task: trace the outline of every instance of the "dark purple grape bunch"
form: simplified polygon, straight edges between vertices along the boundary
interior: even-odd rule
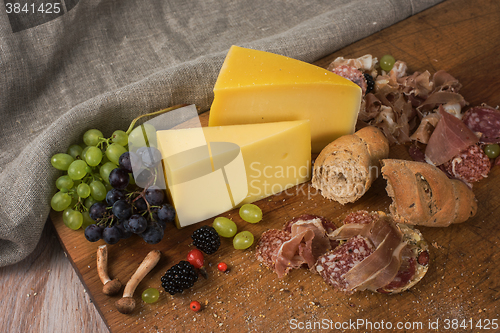
[[[89,215],[96,223],[89,226],[85,229],[85,236],[89,242],[94,242],[102,239],[109,244],[116,244],[119,240],[128,238],[135,234],[140,235],[147,244],[158,244],[163,238],[167,225],[175,220],[176,213],[174,207],[168,203],[164,191],[156,186],[152,186],[142,189],[130,184],[131,172],[142,166],[149,168],[158,166],[161,160],[161,153],[154,147],[139,149],[138,153],[126,152],[119,157],[119,168],[112,170],[109,176],[109,183],[113,188],[107,192],[106,202],[99,202],[92,205],[89,210]],[[155,177],[147,168],[137,175],[144,178],[140,182],[151,184],[151,178]]]

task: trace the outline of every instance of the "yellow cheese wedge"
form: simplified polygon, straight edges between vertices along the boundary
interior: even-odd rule
[[[309,119],[311,123],[312,147],[313,152],[319,153],[326,145],[343,135],[353,134],[362,97],[361,88],[352,82],[322,68],[294,59],[266,52],[232,46],[228,53],[217,80],[214,88],[215,98],[210,110],[209,126],[259,123]]]
[[[245,203],[250,203],[277,193],[309,180],[311,173],[310,125],[308,120],[257,124],[168,130],[157,132],[158,147],[162,154],[164,171],[167,182],[167,192],[176,210],[178,228],[196,223],[212,217]]]

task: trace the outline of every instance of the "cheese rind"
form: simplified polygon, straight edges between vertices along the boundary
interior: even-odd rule
[[[311,120],[312,152],[319,152],[328,144],[344,134],[353,134],[361,101],[361,88],[352,82],[320,67],[294,59],[271,53],[232,46],[225,60],[214,88],[215,98],[210,110],[209,126],[261,123],[295,120]]]
[[[287,122],[168,130],[157,132],[158,147],[162,153],[164,170],[167,181],[167,192],[177,212],[177,226],[181,227],[199,222],[243,204],[253,202],[282,191],[309,180],[311,172],[310,121],[291,121]],[[205,137],[206,145],[200,146],[200,130]],[[187,151],[179,151],[179,145],[184,147]],[[232,142],[233,146],[227,145]]]

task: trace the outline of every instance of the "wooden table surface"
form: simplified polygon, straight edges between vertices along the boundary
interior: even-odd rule
[[[500,103],[500,0],[448,0],[443,3],[349,46],[334,54],[316,63],[324,67],[337,56],[354,57],[369,53],[378,56],[388,53],[407,62],[411,71],[428,69],[432,73],[442,68],[458,78],[463,85],[461,92],[472,106],[485,102],[497,107]],[[0,325],[0,332],[107,332],[108,328],[96,310],[60,244],[51,223],[47,223],[39,244],[33,254],[18,264],[0,268],[0,283],[2,294],[0,309],[3,315]],[[456,256],[447,267],[433,267],[429,279],[437,292],[406,298],[415,306],[415,313],[421,314],[417,309],[423,302],[432,302],[439,297],[448,297],[446,304],[436,304],[434,310],[439,313],[442,309],[455,309],[449,315],[458,318],[465,313],[475,320],[482,318],[499,318],[499,311],[497,306],[500,289],[500,279],[491,273],[499,272],[494,263],[498,263],[499,229],[485,230],[480,221],[476,219],[471,223],[450,229],[449,235],[444,237],[451,242],[461,231],[475,234],[471,248],[478,248],[477,256],[470,256],[471,251],[448,247],[448,243],[436,244],[437,258]],[[487,204],[480,202],[479,214],[485,220],[491,220],[498,216],[498,200],[489,200]],[[475,190],[483,197],[497,198],[497,186],[480,184]],[[473,271],[460,271],[461,262],[476,260],[477,269]],[[411,314],[399,313],[401,319],[416,320]],[[500,175],[497,167],[491,178],[498,182]],[[353,297],[353,313],[360,312]],[[318,304],[305,304],[309,312]],[[252,326],[245,326],[241,330],[250,330]],[[473,330],[494,332],[499,330]],[[479,242],[483,237],[488,242]],[[450,332],[468,331],[459,329]],[[285,332],[289,327],[281,327]],[[385,306],[382,302],[376,306]]]

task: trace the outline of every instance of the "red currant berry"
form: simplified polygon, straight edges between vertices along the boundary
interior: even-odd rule
[[[219,263],[217,267],[219,271],[224,272],[226,271],[228,267],[226,263],[222,262],[220,263]]]
[[[201,309],[201,306],[199,302],[197,301],[193,301],[190,303],[190,307],[192,311],[197,312]]]
[[[203,254],[200,250],[196,249],[194,249],[190,251],[187,256],[187,261],[196,268],[200,269],[200,268],[204,266],[204,258]]]

